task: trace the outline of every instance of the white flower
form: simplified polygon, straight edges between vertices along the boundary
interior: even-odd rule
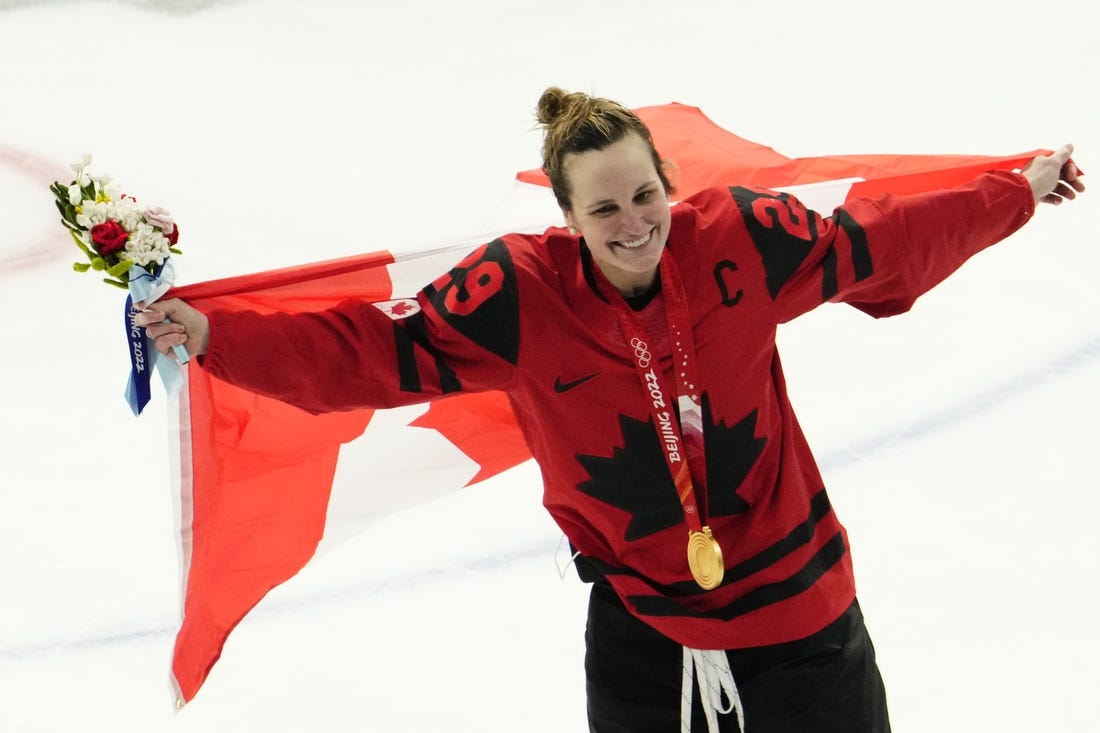
[[[82,200],[82,192],[79,185],[74,184],[68,187],[68,195],[69,203],[74,206],[80,205]]]
[[[159,230],[146,223],[142,222],[137,225],[133,231],[125,246],[128,256],[134,263],[143,266],[153,262],[160,265],[169,257],[170,253],[168,240]]]
[[[120,198],[109,203],[111,218],[119,222],[127,231],[134,232],[144,220],[142,210],[135,200],[131,198]]]
[[[71,163],[71,167],[76,173],[80,173],[85,168],[90,166],[92,158],[91,154],[84,154],[81,158]]]
[[[90,229],[95,225],[104,223],[107,219],[116,219],[114,209],[110,203],[104,202],[88,202],[83,205],[81,213],[76,216],[77,224],[85,229]]]

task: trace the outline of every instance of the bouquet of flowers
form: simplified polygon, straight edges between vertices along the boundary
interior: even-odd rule
[[[131,371],[124,395],[135,415],[139,415],[150,399],[149,381],[153,368],[157,366],[169,395],[176,394],[183,383],[178,366],[151,348],[144,330],[133,322],[134,303],[151,304],[172,286],[175,275],[170,256],[181,252],[176,247],[180,230],[168,212],[158,207],[145,208],[129,195],[123,194],[108,176],[90,174],[91,156],[85,156],[72,165],[77,177],[67,185],[56,181],[50,186],[63,224],[88,260],[72,264],[77,272],[95,271],[105,273],[104,282],[128,290],[125,308],[126,335],[129,344]],[[188,363],[188,352],[180,345],[174,350],[179,364]]]
[[[77,177],[66,186],[56,180],[50,188],[54,194],[62,222],[88,261],[73,263],[73,269],[79,272],[102,271],[107,275],[103,282],[125,289],[129,287],[131,269],[136,265],[156,278],[171,254],[182,254],[176,247],[180,231],[168,212],[161,208],[143,208],[133,197],[119,193],[119,188],[107,175],[93,176],[89,171],[92,156],[85,156],[72,165]]]

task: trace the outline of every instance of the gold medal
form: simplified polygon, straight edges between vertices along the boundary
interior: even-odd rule
[[[718,542],[714,539],[711,529],[707,526],[703,526],[701,531],[690,530],[687,551],[688,562],[693,576],[699,586],[705,590],[714,589],[720,585],[724,575],[724,565],[722,552]]]

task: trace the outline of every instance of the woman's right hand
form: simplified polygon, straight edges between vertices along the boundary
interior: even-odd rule
[[[157,351],[167,356],[172,356],[172,348],[178,345],[184,345],[191,357],[206,353],[209,341],[209,321],[204,314],[179,299],[167,299],[143,308],[141,302],[135,305],[143,310],[134,316],[134,323],[145,328]]]

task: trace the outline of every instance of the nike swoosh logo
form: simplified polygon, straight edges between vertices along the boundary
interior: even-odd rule
[[[556,393],[561,394],[571,390],[600,375],[601,370],[569,382],[562,382],[560,375],[555,381],[554,388]]]

